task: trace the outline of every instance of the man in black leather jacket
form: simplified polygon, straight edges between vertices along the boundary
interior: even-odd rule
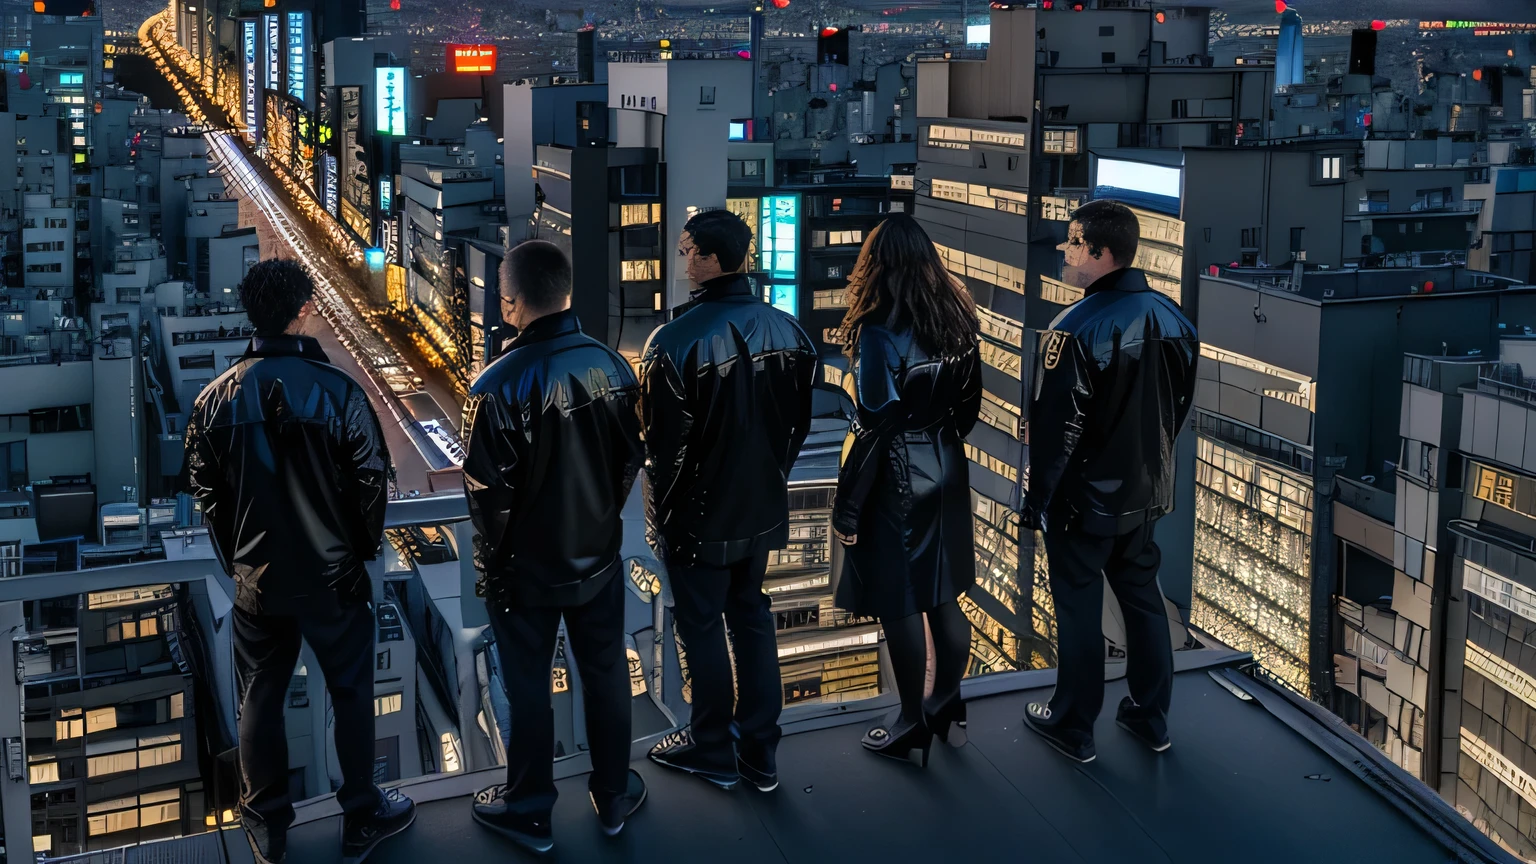
[[[336,751],[344,782],[336,797],[344,813],[343,855],[360,860],[382,839],[404,830],[414,818],[414,804],[395,789],[386,793],[374,785],[374,644],[373,585],[364,565],[379,553],[392,465],[375,412],[360,386],[331,364],[315,339],[299,334],[313,312],[313,282],[297,262],[270,259],[254,265],[239,285],[240,297],[256,330],[247,353],[201,392],[188,420],[183,441],[189,491],[200,501],[218,559],[235,584],[233,643],[239,690],[239,728],[243,818],[258,862],[281,862],[286,848],[286,831],[292,820],[284,711],[302,640],[308,642],[321,667],[334,711]]]
[[[462,474],[476,537],[477,593],[486,599],[511,709],[506,783],[481,791],[472,806],[475,820],[537,852],[553,848],[550,819],[556,796],[553,774],[554,738],[550,687],[552,658],[562,616],[580,680],[593,770],[589,778],[590,797],[605,833],[617,834],[646,796],[639,774],[628,769],[631,740],[630,683],[624,624],[625,593],[620,554],[623,527],[620,515],[643,459],[636,408],[637,384],[628,362],[605,345],[584,334],[571,306],[571,265],[559,248],[542,240],[516,246],[503,261],[501,280],[503,319],[520,331],[507,350],[474,383],[464,412],[468,451]]]
[[[743,776],[764,792],[777,787],[776,759],[782,696],[774,618],[762,588],[769,552],[788,543],[788,476],[809,430],[818,354],[796,319],[762,301],[740,270],[751,242],[751,230],[729,210],[698,213],[684,227],[678,249],[697,288],[680,316],[651,334],[641,365],[641,407],[647,452],[646,510],[650,541],[666,567],[675,603],[676,630],[685,647],[692,686],[692,724],[657,745],[649,756],[659,764],[689,772],[729,789]],[[734,692],[722,613],[733,638],[736,671]]]
[[[1142,271],[1132,268],[1140,234],[1136,214],[1118,201],[1092,201],[1075,212],[1064,245],[1067,278],[1086,288],[1084,298],[1060,315],[1041,338],[1029,417],[1029,484],[1022,517],[1026,527],[1044,530],[1058,635],[1058,685],[1048,704],[1030,703],[1025,722],[1065,755],[1085,763],[1094,759],[1093,726],[1103,702],[1104,653],[1102,627],[1103,584],[1106,576],[1121,605],[1126,628],[1129,695],[1119,706],[1117,723],[1156,751],[1166,750],[1173,669],[1169,626],[1157,577],[1161,554],[1153,538],[1154,522],[1173,508],[1176,439],[1192,407],[1199,346],[1194,328],[1173,301],[1150,289]]]

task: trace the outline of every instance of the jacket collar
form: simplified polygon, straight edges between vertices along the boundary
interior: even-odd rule
[[[330,364],[330,360],[314,337],[283,334],[264,334],[258,333],[252,337],[249,347],[242,357],[251,358],[282,356],[298,356],[304,359]]]
[[[1090,285],[1085,291],[1085,297],[1104,291],[1113,290],[1128,292],[1147,291],[1151,290],[1142,271],[1135,268],[1122,268],[1106,274]]]
[[[750,296],[754,294],[754,289],[744,274],[727,274],[704,282],[698,288],[690,293],[690,300],[695,303],[708,302],[735,296]]]
[[[570,309],[545,315],[529,323],[506,348],[509,350],[574,333],[581,333],[582,329],[576,313]]]

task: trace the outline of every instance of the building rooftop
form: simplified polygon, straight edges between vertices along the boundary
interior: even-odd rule
[[[970,745],[957,751],[938,746],[926,771],[861,752],[859,734],[883,712],[836,705],[788,724],[779,752],[781,787],[766,795],[742,786],[725,792],[636,759],[651,791],[646,804],[617,839],[600,835],[586,793],[583,755],[562,762],[555,818],[557,854],[571,861],[771,862],[953,860],[961,848],[966,859],[1093,862],[1234,860],[1269,862],[1373,860],[1399,862],[1512,861],[1437,799],[1382,794],[1403,779],[1366,744],[1362,753],[1336,718],[1319,719],[1274,686],[1236,670],[1246,655],[1208,649],[1181,653],[1170,726],[1174,745],[1166,754],[1152,754],[1113,724],[1113,707],[1127,691],[1123,680],[1110,683],[1096,733],[1100,759],[1084,767],[1068,762],[1020,725],[1026,703],[1048,697],[1054,672],[1017,673],[1014,692],[982,696],[995,682],[971,679]],[[414,827],[370,856],[378,864],[432,860],[501,860],[514,856],[513,846],[472,823],[468,794],[505,779],[502,768],[466,775],[430,777],[401,785],[421,806]],[[323,799],[302,806],[290,835],[289,864],[334,861],[339,833],[333,802]]]
[[[1461,293],[1526,288],[1519,280],[1474,270],[1448,263],[1437,266],[1413,266],[1329,269],[1306,268],[1298,285],[1294,278],[1294,271],[1288,267],[1229,267],[1210,265],[1218,272],[1201,278],[1219,278],[1260,289],[1295,295],[1314,301],[1362,300],[1417,295]]]

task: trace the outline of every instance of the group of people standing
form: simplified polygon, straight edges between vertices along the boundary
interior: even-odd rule
[[[589,797],[603,832],[616,835],[646,799],[646,783],[630,766],[631,716],[620,553],[623,506],[643,469],[648,540],[665,567],[692,686],[691,722],[652,748],[650,761],[729,789],[742,781],[766,793],[777,787],[782,691],[772,603],[762,589],[770,552],[788,543],[788,476],[809,431],[821,359],[797,319],[764,302],[743,272],[752,233],[732,212],[699,212],[685,224],[677,249],[695,289],[673,319],[650,335],[637,375],[616,351],[584,334],[571,306],[571,264],[555,245],[531,240],[508,251],[500,276],[501,317],[518,334],[473,384],[464,412],[464,484],[475,533],[473,553],[510,703],[506,780],[477,793],[474,820],[536,852],[552,849],[554,735],[549,672],[562,618],[583,695],[591,762]],[[226,571],[235,579],[243,816],[259,862],[281,862],[292,813],[281,707],[302,636],[316,651],[335,707],[345,850],[354,861],[410,824],[415,809],[403,795],[372,782],[372,588],[363,565],[379,553],[390,461],[376,417],[363,394],[302,332],[314,288],[297,264],[275,260],[254,266],[239,289],[256,331],[250,352],[200,395],[186,432],[188,474]],[[1097,624],[1104,576],[1126,606],[1131,694],[1118,720],[1155,749],[1165,749],[1172,662],[1151,527],[1172,505],[1172,443],[1190,408],[1196,345],[1190,323],[1130,266],[1138,233],[1134,214],[1122,205],[1098,201],[1079,210],[1063,248],[1087,295],[1044,333],[1034,381],[1030,486],[1019,507],[1022,525],[1045,530],[1058,623],[1061,681],[1049,704],[1030,704],[1026,722],[1059,750],[1084,762],[1093,757],[1092,725],[1102,699],[1102,643]],[[914,219],[894,214],[869,233],[849,280],[844,336],[852,410],[831,521],[836,541],[846,547],[837,605],[882,623],[901,708],[864,734],[865,749],[926,765],[933,737],[963,746],[968,722],[959,686],[968,666],[971,626],[958,601],[975,582],[972,499],[964,440],[979,420],[984,376],[976,305]],[[932,634],[932,693],[924,698]]]

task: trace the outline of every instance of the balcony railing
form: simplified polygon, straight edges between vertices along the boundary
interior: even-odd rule
[[[1335,499],[1354,510],[1364,513],[1379,521],[1389,524],[1395,523],[1395,494],[1375,487],[1358,480],[1335,474]]]

